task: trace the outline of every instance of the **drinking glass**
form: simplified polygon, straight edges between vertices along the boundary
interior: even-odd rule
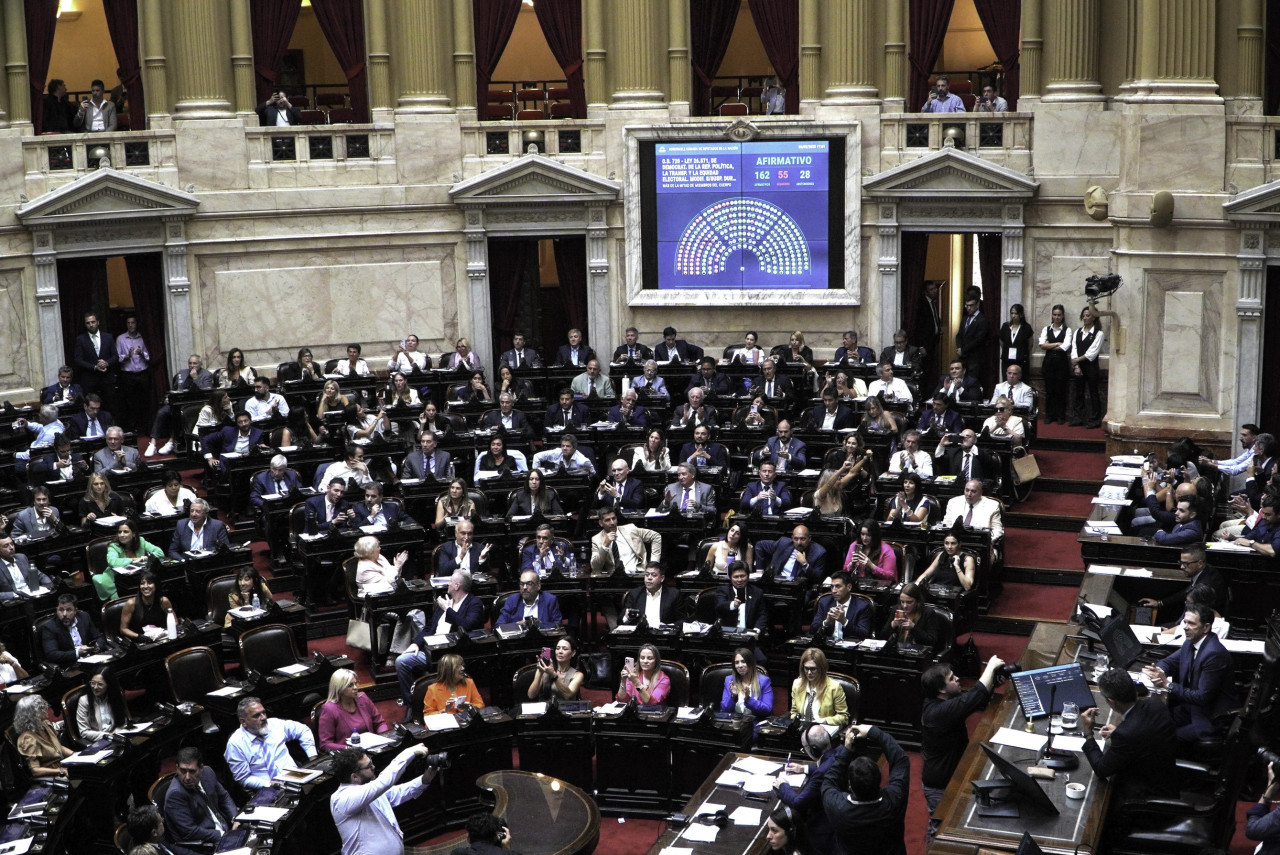
[[[1079,718],[1079,708],[1077,703],[1072,701],[1064,702],[1062,713],[1062,723],[1065,730],[1070,731],[1075,730],[1078,724]]]

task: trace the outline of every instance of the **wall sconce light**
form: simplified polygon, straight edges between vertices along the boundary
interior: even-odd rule
[[[527,130],[522,132],[522,143],[527,153],[538,153],[545,145],[545,135],[543,131],[537,130]]]

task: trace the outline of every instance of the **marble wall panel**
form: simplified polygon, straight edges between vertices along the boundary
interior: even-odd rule
[[[1157,116],[1145,115],[1137,127],[1138,139],[1136,149],[1130,149],[1133,165],[1126,182],[1127,186],[1151,191],[1168,190],[1221,191],[1223,187],[1223,166],[1226,156],[1226,142],[1221,115],[1179,115]]]
[[[2,270],[0,274],[0,342],[5,342],[6,346],[0,348],[0,387],[7,388],[27,387],[32,381],[30,356],[31,350],[37,343],[32,341],[29,333],[33,332],[27,321],[27,306],[23,284],[22,270]]]
[[[1214,271],[1165,270],[1150,268],[1145,271],[1145,309],[1141,340],[1141,412],[1151,414],[1217,415],[1220,411],[1221,380],[1220,375],[1224,273]]]
[[[1029,320],[1037,330],[1049,322],[1052,305],[1061,303],[1066,310],[1068,323],[1074,328],[1084,304],[1084,281],[1090,275],[1107,273],[1111,270],[1110,243],[1099,240],[1057,239],[1033,239],[1034,246],[1032,252],[1028,254],[1031,261],[1031,293],[1025,306]]]
[[[1033,132],[1036,177],[1058,175],[1087,177],[1107,185],[1105,178],[1118,176],[1120,172],[1122,148],[1119,144],[1121,113],[1105,112],[1083,105],[1076,109],[1063,105],[1055,105],[1053,110],[1036,110]]]

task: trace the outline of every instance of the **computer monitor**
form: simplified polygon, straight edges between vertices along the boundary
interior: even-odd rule
[[[1100,632],[1101,639],[1108,652],[1113,667],[1127,669],[1144,654],[1143,645],[1136,636],[1123,614],[1115,614],[1103,626]]]
[[[1097,705],[1079,663],[1074,663],[1018,672],[1012,675],[1013,686],[1018,695],[1024,715],[1028,720],[1061,713],[1064,703],[1074,701],[1081,710]]]
[[[1008,781],[1019,801],[1051,815],[1058,815],[1060,811],[1049,796],[1033,779],[986,743],[979,743],[999,774]]]

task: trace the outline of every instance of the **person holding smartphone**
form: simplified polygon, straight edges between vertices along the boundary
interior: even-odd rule
[[[639,704],[663,704],[670,691],[670,680],[661,669],[661,656],[657,647],[651,644],[646,644],[639,649],[638,660],[627,656],[622,672],[621,684],[616,696],[616,701],[625,702],[633,699]]]
[[[284,127],[304,124],[299,110],[291,104],[284,90],[276,87],[267,101],[258,107],[256,111],[260,120],[260,126],[271,126]]]
[[[949,92],[949,78],[945,75],[939,75],[936,80],[934,86],[930,88],[926,101],[921,108],[921,112],[930,113],[959,113],[966,112],[963,102],[958,95]]]
[[[549,701],[553,699],[570,701],[579,699],[581,688],[585,675],[573,665],[577,654],[577,641],[571,636],[565,636],[558,640],[554,648],[544,647],[540,656],[535,664],[537,669],[528,691],[528,698],[532,701]]]

